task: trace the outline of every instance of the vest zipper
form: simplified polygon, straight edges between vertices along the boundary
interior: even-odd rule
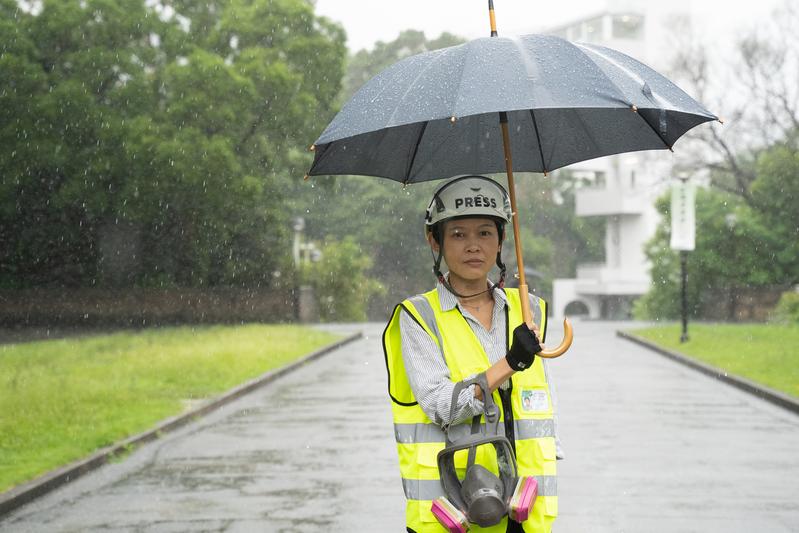
[[[511,398],[513,387],[512,379],[508,378],[509,386],[507,390],[498,389],[502,403],[504,420],[505,434],[510,443],[514,453],[516,453],[515,442],[514,419],[512,411]]]
[[[513,390],[513,381],[511,377],[508,380],[509,387],[504,390],[501,388],[497,389],[499,393],[502,404],[505,429],[506,436],[510,442],[514,455],[516,454],[515,442],[514,419],[512,409],[511,395]],[[508,306],[506,304],[505,308],[506,330],[506,354],[510,347],[510,330]]]

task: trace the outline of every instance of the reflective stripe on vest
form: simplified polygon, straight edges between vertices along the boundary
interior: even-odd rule
[[[442,429],[437,425],[428,423],[420,424],[394,424],[396,443],[407,444],[422,443],[445,442],[445,435]],[[516,439],[528,439],[555,436],[553,419],[524,419],[522,420],[514,420],[514,434]],[[456,431],[461,428],[468,434],[472,428],[465,425],[453,426],[451,433],[453,440],[461,437]],[[504,436],[504,425],[499,423],[497,433]],[[485,423],[483,423],[483,432],[485,432]]]
[[[403,478],[402,481],[403,488],[406,498],[413,500],[431,500],[444,496],[444,492],[439,480],[430,480],[408,479]],[[538,484],[538,496],[557,496],[557,476],[531,476],[535,478]]]

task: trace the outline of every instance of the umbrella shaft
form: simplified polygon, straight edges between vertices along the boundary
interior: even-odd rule
[[[512,159],[508,126],[507,115],[505,112],[500,112],[500,123],[502,134],[508,184],[508,191],[510,199],[512,212],[512,221],[518,272],[519,280],[519,290],[522,307],[522,313],[524,322],[530,326],[532,323],[532,314],[530,308],[528,293],[529,293],[524,271],[522,247],[520,233],[514,181],[512,167]]]
[[[498,35],[496,25],[495,13],[494,11],[493,0],[489,0],[489,13],[491,33],[491,37],[495,37]]]

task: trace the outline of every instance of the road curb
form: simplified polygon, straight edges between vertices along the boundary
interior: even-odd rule
[[[151,429],[123,440],[100,450],[89,456],[47,473],[31,481],[18,486],[0,494],[0,517],[105,464],[114,457],[128,452],[134,447],[160,438],[163,434],[177,429],[189,423],[302,366],[362,337],[363,332],[358,332],[309,354],[285,366],[265,373],[216,397],[189,411],[163,421]]]
[[[751,381],[742,377],[727,373],[723,370],[690,358],[678,352],[666,349],[638,336],[617,329],[617,336],[643,346],[666,357],[707,375],[790,411],[799,415],[799,400],[778,391]]]

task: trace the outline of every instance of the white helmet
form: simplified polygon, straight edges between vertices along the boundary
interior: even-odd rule
[[[443,234],[437,224],[446,220],[458,217],[485,217],[494,219],[497,224],[500,242],[504,239],[504,225],[512,220],[512,212],[509,195],[500,184],[484,176],[469,175],[452,179],[437,189],[426,211],[425,220],[426,231],[431,233],[438,244],[443,244]],[[434,260],[433,272],[441,283],[455,295],[461,297],[472,297],[476,294],[466,296],[457,293],[449,284],[440,270],[440,265],[443,254],[443,245]],[[504,286],[506,268],[501,259],[501,249],[497,254],[496,263],[500,270],[500,276],[497,284],[492,284],[488,290]]]
[[[425,224],[428,231],[436,224],[445,220],[457,217],[488,217],[500,219],[503,224],[511,221],[512,213],[509,196],[505,189],[498,183],[484,176],[470,175],[456,178],[449,181],[437,189],[426,211]]]

